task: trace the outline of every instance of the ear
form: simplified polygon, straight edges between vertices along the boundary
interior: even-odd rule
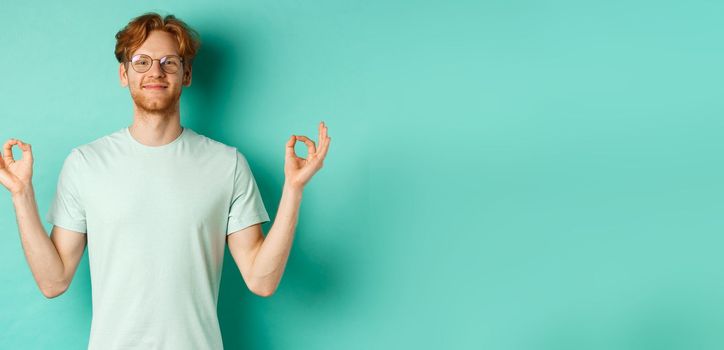
[[[189,68],[189,69],[184,72],[184,74],[182,82],[184,86],[189,86],[191,85],[192,77],[192,67]]]
[[[125,63],[120,63],[119,66],[119,73],[120,83],[122,87],[127,87],[128,85],[128,80],[126,68],[124,64]]]

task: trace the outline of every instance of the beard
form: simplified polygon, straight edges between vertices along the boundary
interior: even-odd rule
[[[144,113],[163,114],[169,114],[177,110],[182,90],[180,89],[177,94],[170,94],[154,92],[148,93],[139,88],[140,89],[131,89],[131,96],[138,110]]]

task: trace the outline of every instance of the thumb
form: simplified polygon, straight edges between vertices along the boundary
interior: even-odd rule
[[[21,142],[23,141],[18,141],[20,147],[22,151],[22,158],[24,159],[28,158],[28,161],[32,163],[33,159],[31,145],[27,143]]]
[[[290,139],[287,141],[286,146],[286,156],[289,157],[294,157],[295,155],[294,150],[294,146],[296,143],[296,139],[295,135],[291,135]]]

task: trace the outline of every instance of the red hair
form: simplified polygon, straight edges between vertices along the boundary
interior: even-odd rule
[[[119,63],[125,62],[131,59],[130,55],[142,45],[153,30],[161,30],[173,34],[177,41],[179,54],[190,69],[201,43],[198,33],[181,20],[172,15],[168,15],[164,17],[154,12],[149,12],[137,17],[133,19],[121,30],[117,32],[116,37],[115,55]]]

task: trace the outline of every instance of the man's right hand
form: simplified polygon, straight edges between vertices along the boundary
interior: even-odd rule
[[[21,193],[31,186],[33,158],[32,155],[31,145],[23,142],[17,139],[12,138],[5,142],[3,155],[0,161],[0,183],[8,189],[13,195]],[[13,156],[12,152],[12,148],[16,143],[22,151],[22,159],[16,161]]]

